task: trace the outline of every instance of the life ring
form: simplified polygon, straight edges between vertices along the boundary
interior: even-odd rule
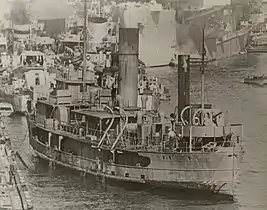
[[[190,108],[192,107],[190,106],[186,106],[181,112],[180,117],[183,124],[183,125],[187,125],[189,123],[185,120],[184,120],[183,116],[185,111]]]

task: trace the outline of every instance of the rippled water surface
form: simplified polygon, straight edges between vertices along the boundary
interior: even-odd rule
[[[232,210],[236,209],[247,210],[267,210],[267,171],[267,88],[260,88],[243,84],[243,79],[245,76],[258,73],[267,75],[267,55],[250,55],[236,57],[226,61],[222,61],[218,68],[206,71],[206,96],[207,102],[214,104],[214,106],[228,112],[228,120],[234,123],[242,122],[244,124],[245,146],[246,151],[238,184],[236,190],[236,202],[232,203],[230,202],[216,201],[210,199],[184,195],[159,192],[155,193],[151,191],[140,191],[114,186],[104,186],[98,183],[92,178],[88,178],[84,181],[78,174],[59,168],[53,172],[49,171],[47,163],[39,161],[32,157],[32,153],[28,145],[26,121],[24,117],[16,117],[8,119],[9,127],[9,131],[14,140],[14,145],[21,150],[20,152],[31,169],[25,172],[26,177],[29,181],[33,197],[33,201],[37,210],[58,210],[63,209],[67,210],[76,209],[80,210],[87,209],[168,209],[205,210]],[[162,83],[171,89],[172,101],[162,104],[165,110],[172,112],[177,103],[177,74],[176,69],[166,68],[160,68],[156,69],[149,69],[147,73],[160,77]],[[192,85],[192,99],[195,103],[200,101],[200,76],[198,71],[194,70],[191,75]]]

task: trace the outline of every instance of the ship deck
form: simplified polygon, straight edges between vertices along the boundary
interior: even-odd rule
[[[11,210],[31,209],[31,207],[27,204],[29,201],[28,195],[24,194],[23,190],[20,190],[24,187],[19,178],[18,174],[16,175],[12,174],[10,171],[11,166],[10,157],[8,157],[6,148],[4,144],[0,144],[0,209],[6,210],[13,209]]]

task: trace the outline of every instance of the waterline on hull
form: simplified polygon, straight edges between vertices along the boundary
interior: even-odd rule
[[[189,182],[169,182],[149,180],[121,177],[115,176],[101,172],[88,170],[83,169],[83,168],[59,161],[45,155],[35,150],[34,151],[36,155],[42,159],[63,167],[66,168],[81,172],[82,176],[91,175],[96,176],[106,181],[111,182],[110,181],[119,183],[123,182],[124,183],[130,183],[135,185],[137,184],[141,188],[159,188],[167,191],[171,190],[180,191],[184,191],[192,193],[196,193],[200,192],[210,196],[214,196],[224,200],[224,199],[233,201],[235,196],[233,191],[228,186],[228,190],[223,188],[230,185],[226,183],[222,183],[219,188],[212,188],[212,184],[209,182],[205,183]]]

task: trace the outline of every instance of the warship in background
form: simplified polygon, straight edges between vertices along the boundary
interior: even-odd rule
[[[218,6],[214,6],[210,8],[204,8],[196,10],[178,11],[177,16],[178,27],[180,32],[177,32],[177,52],[193,54],[199,57],[199,52],[201,52],[201,42],[202,36],[201,32],[202,28],[205,28],[205,50],[207,58],[206,62],[210,62],[230,57],[234,55],[242,54],[246,53],[246,48],[248,45],[250,31],[263,20],[261,20],[263,16],[260,11],[261,5],[257,4],[256,6],[249,1],[242,1],[234,0],[228,5]],[[175,56],[172,61],[177,64],[177,59]]]
[[[100,1],[93,1],[89,4],[88,11],[88,37],[87,35],[88,42],[87,47],[88,51],[86,57],[88,66],[91,66],[91,71],[96,71],[101,74],[111,67],[114,68],[110,74],[117,72],[119,63],[118,58],[118,26],[112,19],[111,11],[106,8],[101,8]],[[60,42],[62,45],[75,53],[79,47],[83,46],[83,39],[84,11],[80,4],[73,4],[69,4],[74,7],[74,12],[66,21],[66,26],[67,32],[61,35]],[[158,78],[154,77],[148,77],[145,72],[146,64],[139,59],[138,61],[139,73],[139,83],[138,88],[142,91],[149,91],[160,95],[160,100],[170,100],[170,94],[167,88],[159,82]],[[71,63],[75,64],[83,61],[81,56],[76,56]]]
[[[10,1],[11,10],[7,12],[1,26],[1,44],[0,46],[3,51],[1,54],[1,77],[0,96],[2,100],[12,104],[15,112],[24,113],[26,112],[30,102],[33,106],[37,98],[50,92],[53,87],[54,80],[56,74],[51,63],[54,64],[54,56],[50,49],[54,41],[50,37],[41,36],[43,27],[32,20],[31,21],[27,11],[26,3],[19,1],[14,1]],[[43,52],[40,52],[37,48],[47,49]]]
[[[21,61],[16,69],[7,69],[0,78],[0,96],[3,100],[12,104],[15,112],[24,114],[28,110],[29,102],[34,106],[34,104],[38,98],[42,97],[53,90],[55,81],[54,80],[56,76],[56,71],[53,69],[47,69],[46,64],[46,59],[45,54],[38,51],[24,51],[19,57]]]
[[[170,0],[160,1],[153,0],[147,3],[125,2],[123,3],[106,1],[93,1],[95,5],[99,8],[94,11],[106,17],[108,26],[115,34],[118,41],[118,24],[124,22],[130,27],[139,27],[139,47],[140,51],[139,55],[139,59],[145,63],[147,67],[154,67],[168,65],[171,61],[177,66],[177,54],[191,54],[197,64],[201,53],[201,32],[205,22],[206,34],[205,44],[206,46],[207,60],[211,61],[217,60],[241,53],[244,53],[247,42],[248,33],[253,23],[248,22],[250,13],[247,1],[232,1],[231,5],[215,6],[206,8],[202,0],[190,1],[172,1]],[[62,19],[48,20],[42,20],[45,24],[45,29],[52,35],[66,30],[68,23],[68,18],[64,19],[67,14],[63,14]],[[92,43],[102,38],[107,32],[102,31],[99,35],[90,42]],[[68,1],[73,5],[75,1]],[[106,24],[100,24],[101,25],[106,28]],[[93,28],[97,25],[92,23]],[[82,6],[78,6],[82,11]],[[95,21],[101,19],[93,19]]]
[[[143,61],[147,67],[155,67],[168,65],[170,63],[177,66],[177,54],[190,54],[195,60],[191,62],[198,64],[201,59],[201,32],[203,27],[205,27],[205,48],[208,61],[213,61],[239,54],[245,52],[249,31],[254,24],[248,21],[250,13],[245,3],[232,1],[231,5],[216,6],[205,8],[201,0],[197,1],[197,6],[194,7],[194,2],[190,1],[186,2],[179,0],[177,4],[170,1],[165,1],[160,4],[153,0],[148,3],[139,3],[129,2],[113,5],[112,15],[114,23],[127,24],[125,27],[139,27],[139,48],[140,50],[139,59]],[[171,4],[166,3],[171,2]]]
[[[246,49],[248,53],[267,53],[267,21],[265,20],[265,16],[263,16],[262,21],[251,31],[248,45]]]

